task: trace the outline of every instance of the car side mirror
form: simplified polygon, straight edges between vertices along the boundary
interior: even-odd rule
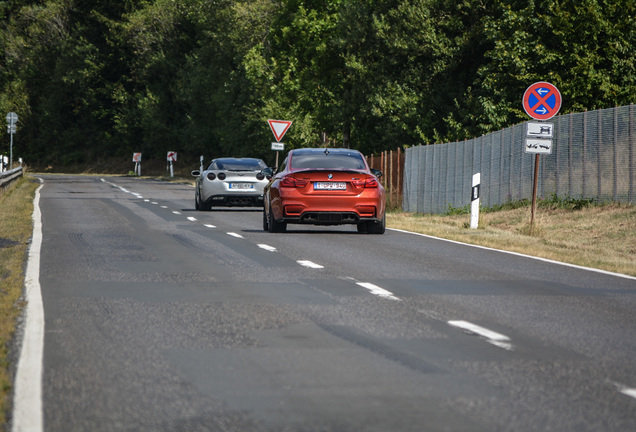
[[[382,177],[383,174],[381,170],[373,168],[371,168],[371,171],[378,179]]]
[[[270,180],[274,173],[274,169],[270,167],[264,169],[260,172],[269,180]]]
[[[200,171],[198,170],[193,170],[192,172],[191,170],[191,175],[195,177],[201,176],[200,175]]]

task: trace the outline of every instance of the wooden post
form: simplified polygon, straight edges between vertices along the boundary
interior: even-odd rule
[[[393,152],[389,150],[389,170],[390,174],[389,181],[389,190],[390,202],[391,208],[393,205]]]

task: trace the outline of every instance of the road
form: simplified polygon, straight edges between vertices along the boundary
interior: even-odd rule
[[[258,208],[194,212],[192,186],[136,178],[42,175],[40,281],[45,321],[42,396],[44,430],[49,431],[479,431],[636,431],[636,280],[393,230],[383,235],[359,235],[353,227],[310,227],[289,225],[289,233],[273,234],[262,231],[262,213]]]

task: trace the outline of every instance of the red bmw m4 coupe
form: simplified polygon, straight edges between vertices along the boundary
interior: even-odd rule
[[[335,225],[352,224],[357,225],[357,230],[362,233],[381,234],[385,233],[385,208],[386,204],[385,191],[378,179],[383,174],[378,170],[370,169],[363,155],[358,150],[325,148],[305,148],[290,150],[281,166],[274,172],[270,167],[261,172],[271,178],[264,191],[263,229],[270,232],[285,232],[288,224]]]

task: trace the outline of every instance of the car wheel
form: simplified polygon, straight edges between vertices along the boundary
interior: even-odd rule
[[[201,206],[200,203],[198,189],[195,193],[195,210],[201,210]]]
[[[383,234],[385,233],[386,225],[386,214],[384,214],[382,219],[380,221],[376,222],[369,222],[368,229],[368,233],[373,234]]]
[[[268,217],[265,211],[265,209],[263,209],[263,229],[264,231],[268,231],[269,229]]]
[[[268,227],[268,231],[271,233],[281,233],[286,232],[287,223],[285,222],[277,222],[274,218],[273,212],[270,204],[269,210]]]
[[[200,210],[206,211],[210,211],[212,209],[211,204],[206,204],[202,202],[200,204]]]

